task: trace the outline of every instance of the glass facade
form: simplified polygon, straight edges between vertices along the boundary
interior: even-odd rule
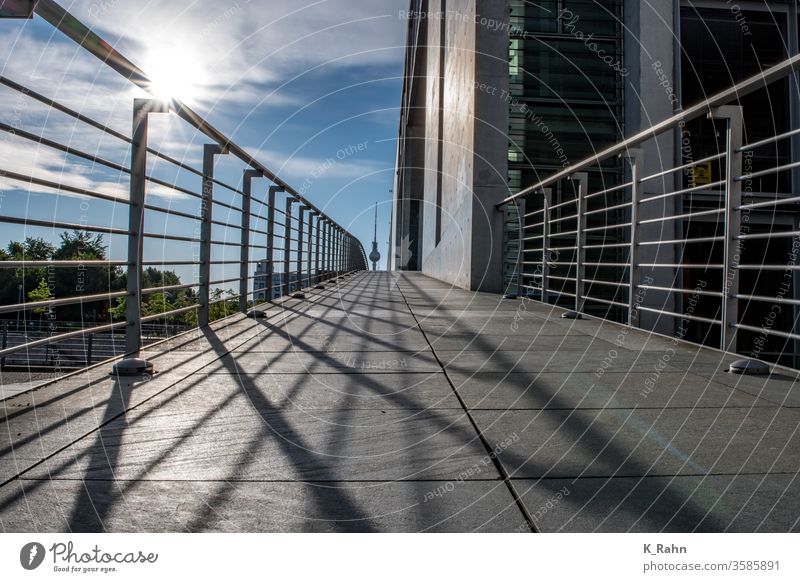
[[[689,106],[777,63],[788,57],[787,13],[774,10],[741,10],[723,6],[719,8],[684,7],[681,11],[681,94],[683,106]],[[739,98],[743,113],[743,141],[748,144],[788,131],[790,127],[790,94],[788,79]],[[716,153],[724,148],[725,126],[702,117],[685,125],[683,136],[682,154],[684,163]],[[792,255],[792,238],[776,238],[769,240],[747,240],[738,249],[741,264],[780,264]],[[741,184],[745,202],[757,201],[762,195],[788,195],[793,191],[791,171],[745,178]],[[781,291],[782,278],[751,270],[740,270],[739,275],[739,292],[765,297],[796,296],[793,281],[791,289]],[[750,211],[748,217],[749,233],[774,232],[794,229],[796,208],[785,204],[779,213],[772,209]],[[745,153],[742,171],[749,173],[790,163],[789,139]],[[688,262],[718,264],[723,260],[723,242],[685,244],[684,254]],[[698,211],[722,207],[725,192],[721,187],[687,195],[683,202],[685,211]],[[707,291],[722,291],[718,270],[693,268],[682,270],[682,287],[690,289],[707,282]],[[689,238],[721,236],[724,230],[723,221],[695,219],[684,223],[684,236]],[[739,309],[742,323],[759,328],[768,317],[770,307],[767,303],[739,301]],[[786,340],[770,334],[759,348],[759,358],[777,360],[786,365],[796,365],[789,354],[784,356]],[[689,340],[717,347],[719,343],[719,327],[699,322],[689,322],[685,336]],[[721,301],[712,297],[700,297],[693,309],[695,314],[709,318],[718,318],[721,311]],[[746,353],[757,343],[759,334],[741,330],[737,335],[738,349]],[[724,176],[724,160],[708,165],[707,182],[716,182]],[[787,314],[772,325],[777,331],[792,332],[794,318],[787,308]],[[684,187],[701,186],[692,172],[684,174]]]
[[[509,187],[512,192],[522,189],[619,141],[623,136],[625,68],[623,46],[623,0],[613,0],[600,4],[590,0],[555,0],[534,3],[521,0],[511,0],[509,52]],[[552,187],[551,204],[558,208],[550,213],[550,246],[546,254],[542,249],[542,194],[534,194],[525,198],[521,274],[521,292],[534,297],[540,296],[542,263],[546,259],[549,281],[547,300],[568,306],[574,301],[575,285],[565,280],[575,276],[575,233],[578,220],[565,218],[575,214],[576,206],[567,204],[578,197],[574,182],[565,181]],[[621,263],[623,258],[613,243],[621,242],[625,232],[614,228],[589,234],[587,243],[604,243],[607,248],[589,251],[584,259],[596,263]],[[621,183],[623,174],[620,161],[612,159],[588,171],[588,190],[596,192]],[[600,299],[594,302],[588,297],[585,307],[588,312],[599,312],[608,317],[616,317],[607,301],[624,301],[613,285],[595,285],[588,294]],[[618,282],[625,274],[623,268],[596,267],[586,274],[591,278]],[[587,227],[625,223],[625,216],[611,212],[592,215]],[[587,210],[619,204],[620,191],[589,199]]]
[[[589,0],[555,0],[533,3],[522,0],[511,0],[511,29],[509,51],[510,94],[509,163],[509,185],[512,191],[520,189],[619,140],[622,134],[624,76],[622,36],[622,1],[604,2],[602,7]]]
[[[734,12],[726,7],[717,9],[684,7],[681,12],[681,98],[683,106],[690,106],[787,58],[786,14],[775,11],[748,11]],[[739,102],[744,112],[744,141],[749,143],[787,131],[789,123],[788,80],[742,97]],[[716,153],[722,144],[720,138],[724,130],[707,119],[697,119],[686,126],[691,138],[692,156],[696,159]],[[789,156],[788,141],[781,141],[771,148],[757,150],[752,160],[752,171],[787,163]],[[787,174],[758,178],[752,189],[759,192],[786,192],[790,190]],[[717,165],[711,168],[710,182],[718,180],[723,169]],[[742,22],[746,22],[747,29],[742,28]]]

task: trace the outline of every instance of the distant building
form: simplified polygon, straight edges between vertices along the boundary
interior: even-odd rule
[[[267,283],[269,261],[265,259],[259,262],[254,273],[254,300],[257,302],[263,302],[267,301],[268,294]],[[271,299],[275,299],[283,295],[283,287],[284,277],[283,273],[274,273],[272,279],[272,290]],[[289,273],[289,280],[292,285],[292,290],[296,290],[298,277],[296,272]]]

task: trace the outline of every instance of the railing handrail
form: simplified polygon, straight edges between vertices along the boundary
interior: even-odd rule
[[[565,168],[530,186],[524,188],[515,194],[509,196],[497,204],[498,208],[518,198],[538,191],[588,168],[599,162],[627,151],[663,132],[699,117],[714,108],[728,103],[733,99],[742,97],[768,85],[800,69],[800,53],[783,61],[726,89],[719,92],[706,99],[676,113],[672,116],[604,149],[599,152]]]
[[[775,135],[744,144],[744,96],[780,83],[800,69],[800,54],[782,61],[515,193],[495,206],[504,213],[503,277],[508,296],[524,295],[571,308],[566,317],[579,318],[584,313],[624,322],[633,327],[670,329],[674,337],[708,345],[749,358],[732,366],[740,371],[767,354],[780,364],[791,358],[793,367],[800,370],[800,327],[797,323],[800,294],[796,280],[800,262],[800,230],[796,227],[798,150],[791,144],[788,160],[781,156],[769,157],[769,164],[747,165],[745,152],[794,138],[800,134],[793,119],[788,127],[774,128]],[[669,135],[705,114],[719,125],[714,153],[694,160],[691,155],[665,159],[649,147],[655,139]],[[620,156],[626,170],[614,169],[615,181],[590,186],[588,170],[603,169],[602,162]],[[753,193],[752,181],[763,176],[775,181],[770,192]],[[771,249],[744,245],[745,241],[781,241]],[[742,271],[763,271],[770,273],[768,278],[739,276]],[[795,315],[778,320],[784,303],[795,309]],[[652,154],[659,167],[645,175],[646,160]],[[703,180],[695,180],[694,168],[701,168],[706,167]],[[698,200],[695,194],[712,190],[715,195]],[[660,187],[651,181],[670,176]],[[687,277],[681,270],[701,270]],[[775,342],[783,342],[784,347],[776,350]],[[685,228],[693,220],[697,229]],[[752,322],[762,319],[760,329]],[[750,216],[745,211],[762,210]],[[787,350],[785,340],[794,342]]]

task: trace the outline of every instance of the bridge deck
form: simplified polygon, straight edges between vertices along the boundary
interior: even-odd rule
[[[288,300],[259,321],[238,316],[147,350],[159,373],[147,381],[114,381],[106,364],[0,402],[0,530],[13,531],[529,531],[526,513],[540,531],[784,531],[800,529],[800,397],[796,375],[781,371],[768,378],[733,376],[723,372],[732,357],[597,320],[563,321],[557,308],[457,290],[416,273],[369,273],[348,278],[337,288],[315,293],[306,301]]]

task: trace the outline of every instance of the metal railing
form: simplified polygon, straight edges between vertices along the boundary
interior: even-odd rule
[[[176,99],[134,98],[131,135],[127,135],[7,76],[0,76],[0,85],[23,102],[42,108],[46,115],[62,115],[75,126],[98,132],[124,154],[118,161],[48,135],[46,124],[38,132],[0,122],[0,130],[12,146],[25,144],[63,156],[64,163],[57,180],[15,167],[0,167],[0,178],[21,193],[34,189],[104,204],[111,216],[117,215],[121,204],[128,221],[120,225],[98,221],[47,218],[41,208],[17,216],[0,207],[0,224],[72,232],[79,256],[31,256],[25,253],[0,260],[0,274],[10,280],[12,269],[19,283],[18,301],[0,306],[0,316],[17,325],[37,316],[51,321],[53,332],[0,348],[0,358],[89,335],[125,331],[125,354],[136,357],[141,347],[143,324],[158,322],[174,329],[177,321],[203,327],[215,319],[273,299],[273,280],[280,279],[284,295],[366,267],[366,256],[359,240],[193,110]],[[140,89],[150,92],[151,83],[146,74],[54,1],[39,0],[35,3],[3,0],[0,17],[24,17],[33,6],[33,15],[42,18],[101,61],[100,68],[111,68]],[[206,142],[203,146],[202,164],[198,167],[148,144],[148,121],[153,114],[176,116]],[[65,272],[74,279],[86,278],[88,273],[109,279],[106,288],[83,293],[86,284],[75,284],[75,292],[56,297],[52,290]],[[70,163],[83,162],[107,184],[115,173],[122,193],[86,186],[70,174]],[[235,185],[214,176],[217,157],[224,156],[241,170],[241,182]],[[123,257],[85,256],[87,245],[112,243],[125,250]],[[73,330],[57,329],[58,310],[73,310],[82,321],[93,320]],[[168,269],[191,269],[191,282],[167,281],[164,275]],[[183,204],[165,204],[148,192],[155,188],[174,194]],[[33,297],[27,282],[38,270],[45,295]],[[160,284],[143,285],[147,268],[159,268]],[[171,167],[177,176],[172,180],[159,177],[156,167]],[[183,256],[165,252],[166,247],[189,249]],[[263,178],[266,187],[259,193],[252,182]],[[181,296],[181,306],[174,306],[174,297]],[[91,307],[92,317],[85,318],[87,307]]]
[[[800,56],[795,56],[735,85],[506,198],[497,207],[505,213],[504,271],[507,293],[560,305],[580,314],[590,314],[748,356],[798,367],[800,265],[797,255],[800,248],[800,196],[795,195],[798,177],[791,174],[799,166],[797,146],[790,141],[800,134],[800,128],[743,128],[747,118],[742,105],[743,97],[782,82],[796,91],[792,76],[800,67]],[[660,146],[664,139],[690,140],[692,126],[711,125],[712,147],[706,138],[703,147],[692,155],[673,156],[674,148]],[[760,137],[745,144],[745,130]]]

